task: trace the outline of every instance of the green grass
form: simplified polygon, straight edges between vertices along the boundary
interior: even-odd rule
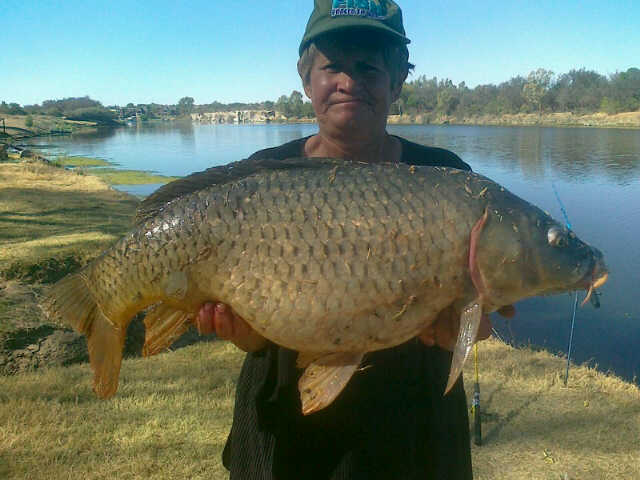
[[[93,168],[86,170],[88,174],[97,176],[110,185],[132,184],[150,184],[155,183],[162,184],[167,183],[176,179],[176,177],[171,177],[155,174],[151,172],[132,170],[124,170],[112,168]]]
[[[62,166],[84,167],[91,166],[108,166],[112,163],[102,159],[80,156],[60,156],[55,159],[54,164]]]
[[[176,179],[176,177],[170,177],[156,174],[148,171],[128,170],[112,168],[113,164],[103,159],[79,156],[61,156],[56,159],[54,163],[56,165],[68,167],[75,167],[78,174],[82,175],[86,174],[96,176],[102,179],[109,185],[134,184],[162,184],[167,183]]]

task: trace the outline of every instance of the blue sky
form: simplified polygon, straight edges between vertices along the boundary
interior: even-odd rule
[[[89,0],[0,0],[0,100],[25,104],[40,103],[44,100],[87,95],[107,105],[133,103],[176,103],[182,96],[193,96],[196,103],[275,100],[281,95],[301,88],[295,67],[298,44],[312,8],[313,0],[267,1]],[[606,75],[640,65],[640,2],[595,0],[479,1],[454,0],[448,1],[401,0],[412,62],[417,66],[414,74],[450,78],[456,84],[464,80],[471,87],[485,83],[498,83],[541,67],[560,73],[583,67]]]

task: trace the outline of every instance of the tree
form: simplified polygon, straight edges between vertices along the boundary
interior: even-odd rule
[[[180,115],[186,115],[191,114],[194,108],[194,99],[191,97],[183,97],[179,100],[178,105],[178,111]]]
[[[291,115],[292,115],[298,118],[302,116],[303,104],[303,96],[301,92],[294,90],[290,95],[288,100]]]
[[[526,84],[525,82],[522,92],[523,96],[532,106],[537,107],[538,112],[541,116],[542,110],[542,100],[549,88],[553,74],[554,72],[540,68],[535,71],[533,71],[528,75]]]
[[[610,79],[609,92],[607,95],[611,109],[616,112],[627,111],[634,111],[640,109],[640,69],[636,68],[630,68],[625,72],[619,72],[611,75]]]
[[[276,111],[280,112],[281,113],[287,117],[290,116],[289,99],[286,95],[281,95],[276,102],[275,107]]]

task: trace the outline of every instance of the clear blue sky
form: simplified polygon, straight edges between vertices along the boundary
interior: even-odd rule
[[[298,46],[314,1],[310,0],[270,1],[163,0],[0,0],[0,100],[25,104],[40,103],[44,100],[88,95],[106,105],[131,103],[175,103],[183,96],[193,96],[196,103],[273,100],[296,89],[301,90],[295,66]],[[541,67],[560,73],[583,67],[606,75],[640,65],[640,1],[570,0],[451,1],[398,0],[403,10],[412,62],[416,64],[415,75],[435,76],[474,86],[485,83],[499,83]]]

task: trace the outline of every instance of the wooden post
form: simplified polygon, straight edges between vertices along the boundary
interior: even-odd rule
[[[6,134],[6,129],[5,120],[6,119],[2,118],[3,128],[3,133]]]

